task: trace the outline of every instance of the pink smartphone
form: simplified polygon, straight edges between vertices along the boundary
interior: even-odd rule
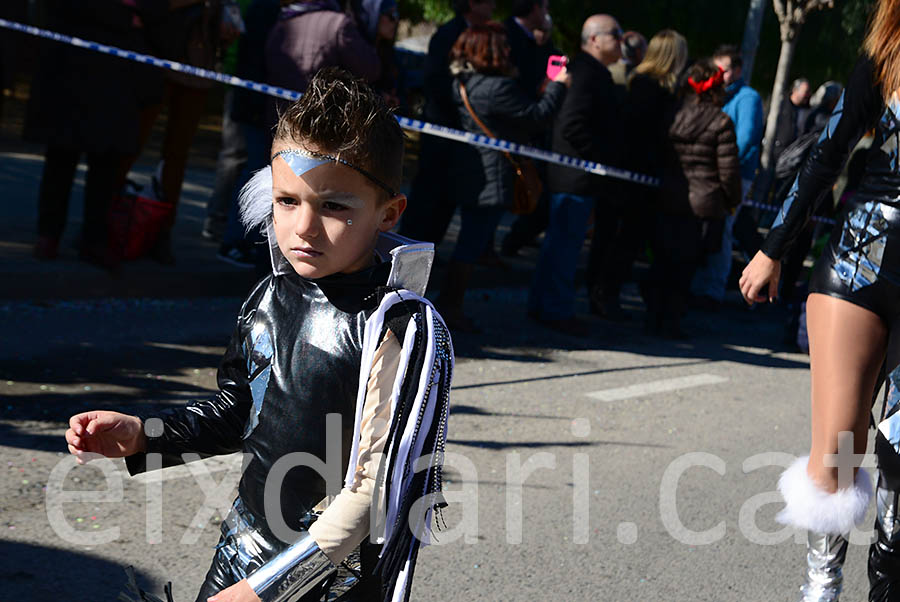
[[[567,63],[567,57],[558,55],[553,55],[548,58],[546,74],[549,79],[553,80]]]

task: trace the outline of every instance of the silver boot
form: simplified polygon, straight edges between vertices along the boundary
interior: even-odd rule
[[[848,545],[845,535],[864,519],[872,494],[869,474],[862,467],[858,470],[852,486],[830,493],[821,490],[807,474],[808,457],[801,457],[791,464],[779,479],[779,490],[785,500],[785,508],[775,517],[780,523],[807,531],[808,545],[805,581],[800,590],[799,602],[838,602],[842,588],[843,576],[842,569]]]
[[[801,595],[797,602],[837,602],[841,593],[843,579],[842,570],[849,541],[842,535],[830,535],[808,531],[808,542],[806,576],[805,583],[800,587]]]

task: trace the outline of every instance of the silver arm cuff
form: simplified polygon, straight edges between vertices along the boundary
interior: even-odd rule
[[[284,550],[261,567],[247,578],[250,586],[262,602],[294,602],[311,591],[334,572],[338,569],[319,548],[316,541],[307,533],[299,540]]]

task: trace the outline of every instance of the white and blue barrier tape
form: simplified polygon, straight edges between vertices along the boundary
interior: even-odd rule
[[[605,176],[650,186],[660,186],[658,178],[516,143],[408,118],[397,116],[399,123],[405,129],[485,148],[504,151],[542,161]],[[90,41],[83,40],[79,38],[0,18],[0,27],[113,56],[234,86],[288,100],[297,100],[303,95],[299,92],[243,79],[230,75]]]
[[[781,211],[781,207],[767,204],[747,199],[742,202],[742,206],[747,206],[762,209],[762,210],[777,213]],[[814,222],[818,222],[829,225],[833,225],[837,223],[834,219],[813,215],[810,219]]]
[[[573,157],[504,140],[491,138],[480,134],[458,130],[435,124],[398,116],[398,120],[403,128],[448,139],[462,142],[475,146],[504,151],[542,161],[557,164],[603,176],[607,176],[650,186],[659,186],[659,179],[649,176]]]
[[[303,95],[299,93],[278,87],[246,80],[233,76],[173,61],[163,59],[90,41],[83,40],[79,38],[0,18],[0,27],[9,29],[85,49],[169,70],[188,74],[201,78],[207,79],[289,100],[297,100]]]

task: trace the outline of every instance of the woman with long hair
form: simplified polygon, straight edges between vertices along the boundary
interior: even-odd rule
[[[676,31],[668,29],[659,32],[651,38],[644,59],[634,68],[627,81],[627,93],[623,108],[624,130],[628,134],[623,143],[624,167],[636,172],[661,177],[668,133],[676,108],[676,94],[680,78],[688,61],[688,47],[686,39]],[[648,212],[655,212],[659,189],[640,184],[623,184],[625,202],[618,212],[619,223],[613,243],[608,245],[593,245],[589,273],[589,299],[592,312],[615,320],[624,315],[619,302],[621,287],[630,279],[633,263],[647,241],[646,227]]]
[[[634,90],[635,80],[642,76],[647,77],[669,92],[674,93],[677,87],[679,78],[687,63],[688,57],[688,47],[686,39],[678,31],[667,29],[659,32],[651,38],[644,59],[635,69],[629,79],[629,89]]]
[[[735,129],[729,117],[721,109],[725,97],[723,73],[711,60],[701,60],[691,66],[682,92],[683,98],[669,128],[662,163],[662,186],[659,194],[658,213],[652,223],[651,244],[653,251],[653,262],[642,287],[647,306],[646,329],[650,334],[660,334],[672,338],[685,338],[679,323],[685,308],[692,275],[708,254],[718,250],[725,217],[740,201],[740,174]]]
[[[505,27],[498,23],[490,22],[485,25],[471,27],[461,34],[450,52],[450,70],[454,78],[452,93],[462,125],[465,130],[494,136],[501,139],[523,142],[548,126],[562,103],[569,77],[565,68],[546,87],[541,97],[536,100],[516,83]],[[463,301],[469,278],[474,265],[492,243],[495,231],[503,214],[512,204],[516,176],[512,161],[503,153],[492,149],[460,146],[450,170],[454,184],[454,193],[459,202],[462,225],[437,303],[451,330],[461,332],[477,332],[479,328],[463,314]]]
[[[884,406],[874,448],[878,459],[876,539],[869,551],[870,601],[900,600],[900,523],[897,519],[900,484],[900,336],[900,174],[897,158],[900,126],[900,0],[881,0],[871,21],[862,56],[850,76],[848,84],[811,156],[799,173],[760,251],[743,272],[740,290],[749,304],[770,301],[776,296],[783,256],[838,176],[851,151],[865,132],[875,128],[875,139],[868,154],[864,177],[811,275],[807,308],[811,374],[811,443],[809,456],[800,458],[782,474],[778,485],[787,505],[779,515],[780,522],[809,530],[808,577],[802,588],[803,600],[836,600],[841,588],[843,562],[847,547],[846,533],[865,516],[871,497],[871,484],[858,459],[866,450],[871,406],[883,364],[887,378]]]

